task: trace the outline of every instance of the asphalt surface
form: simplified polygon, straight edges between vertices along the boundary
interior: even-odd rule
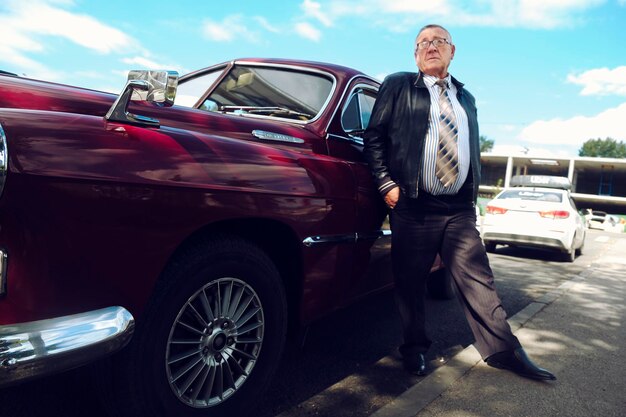
[[[369,308],[379,316],[367,314],[367,308],[359,306],[334,315],[331,322],[324,321],[312,329],[304,349],[289,351],[275,382],[259,412],[259,416],[301,417],[318,416],[364,417],[371,415],[423,380],[405,373],[395,349],[400,342],[400,332],[391,294],[380,296],[369,301]],[[573,263],[563,262],[559,255],[549,252],[522,249],[502,248],[490,256],[500,296],[510,317],[591,268],[592,264],[617,242],[622,239],[620,235],[590,231],[584,254]],[[444,369],[453,356],[471,346],[472,336],[456,300],[443,302],[429,299],[429,331],[435,343],[427,356],[430,372]],[[341,372],[347,367],[351,370],[346,372]]]
[[[516,333],[528,353],[536,362],[556,373],[557,381],[533,381],[522,378],[512,373],[491,368],[484,364],[473,348],[464,349],[447,367],[437,370],[370,417],[469,417],[514,416],[518,417],[553,416],[584,417],[590,416],[619,417],[626,415],[626,372],[624,368],[626,361],[626,304],[626,238],[621,238],[612,245],[589,268],[535,302],[512,320],[519,329]]]

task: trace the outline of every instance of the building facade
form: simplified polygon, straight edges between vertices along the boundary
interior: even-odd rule
[[[565,158],[540,157],[525,155],[507,155],[487,153],[481,153],[481,160],[482,165],[480,191],[481,197],[491,198],[502,189],[509,186],[510,180],[513,175],[551,175],[568,177],[572,185],[572,196],[576,203],[578,208],[583,209],[589,208],[616,214],[626,214],[626,159],[585,157]]]

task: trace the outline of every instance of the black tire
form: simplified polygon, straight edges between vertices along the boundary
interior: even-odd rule
[[[570,250],[564,253],[563,256],[564,260],[571,263],[575,261],[576,257],[576,250],[574,247],[574,245],[575,243],[573,239],[572,244]]]
[[[427,280],[427,288],[429,293],[433,298],[441,300],[448,300],[454,298],[455,294],[453,278],[446,268],[442,268],[430,274]]]
[[[583,254],[583,251],[585,243],[586,234],[584,232],[583,234],[583,238],[580,246],[577,250],[576,248],[576,255],[579,256]]]
[[[117,416],[190,417],[244,416],[251,412],[269,384],[277,368],[285,342],[287,323],[287,306],[285,292],[278,271],[267,255],[256,246],[238,238],[223,237],[201,242],[176,255],[162,274],[145,314],[137,324],[137,331],[130,346],[113,359],[115,367],[107,372],[110,379],[100,386],[107,391],[104,398]]]
[[[483,245],[485,245],[486,252],[491,253],[495,253],[497,244],[492,242],[487,242]]]

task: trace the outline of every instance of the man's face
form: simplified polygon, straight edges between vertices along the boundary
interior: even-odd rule
[[[441,78],[447,76],[449,65],[454,56],[456,46],[445,43],[438,47],[431,44],[426,48],[419,48],[415,53],[415,57],[416,63],[421,72]],[[416,45],[424,41],[432,41],[436,39],[442,39],[449,40],[449,36],[447,32],[440,28],[429,28],[422,31],[418,36],[416,41]]]

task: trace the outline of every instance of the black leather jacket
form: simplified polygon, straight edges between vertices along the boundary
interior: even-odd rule
[[[429,121],[430,103],[430,94],[420,73],[400,72],[391,75],[386,78],[380,88],[367,129],[364,134],[364,154],[375,178],[379,190],[383,197],[397,184],[404,194],[410,198],[417,198],[419,179]],[[457,98],[467,114],[469,127],[470,161],[470,172],[467,180],[473,180],[473,201],[476,201],[480,179],[480,144],[475,99],[463,86],[459,81],[452,77],[452,81],[458,90]]]

